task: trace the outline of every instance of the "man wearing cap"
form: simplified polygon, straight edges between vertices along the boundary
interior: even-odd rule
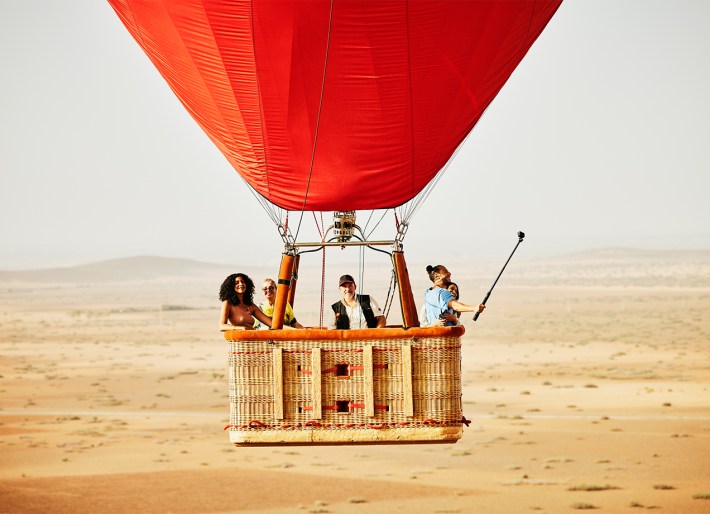
[[[386,318],[376,301],[368,295],[363,295],[355,294],[356,286],[354,279],[351,275],[346,274],[341,276],[339,280],[339,288],[343,299],[337,302],[332,305],[332,312],[328,326],[331,329],[346,329],[379,328],[385,327],[386,323]]]

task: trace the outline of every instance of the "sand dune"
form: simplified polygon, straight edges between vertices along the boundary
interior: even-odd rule
[[[332,477],[233,467],[225,470],[197,470],[97,475],[78,477],[27,478],[2,481],[0,485],[0,496],[5,498],[4,508],[12,512],[90,512],[105,511],[107,507],[113,512],[172,512],[193,513],[197,512],[264,511],[268,509],[279,509],[329,512],[338,504],[360,505],[360,512],[368,512],[368,503],[414,501],[428,497],[446,496],[447,488],[400,483],[395,489],[386,481]]]
[[[193,260],[152,256],[136,256],[67,267],[33,270],[9,271],[0,271],[0,283],[54,283],[59,284],[72,283],[77,284],[135,282],[185,278],[191,280],[210,275],[226,275],[233,272],[231,265],[208,263]]]

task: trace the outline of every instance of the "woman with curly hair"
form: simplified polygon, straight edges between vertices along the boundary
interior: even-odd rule
[[[254,283],[246,274],[237,273],[228,276],[220,286],[219,298],[222,302],[222,307],[220,321],[220,330],[247,329],[254,329],[255,319],[271,327],[271,318],[265,314],[253,303]]]

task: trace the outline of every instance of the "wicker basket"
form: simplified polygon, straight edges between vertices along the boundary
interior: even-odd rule
[[[229,365],[230,441],[238,445],[412,443],[454,443],[461,437],[463,419],[461,401],[461,337],[465,329],[460,327],[394,328],[355,330],[321,330],[229,331],[224,334],[229,343]]]

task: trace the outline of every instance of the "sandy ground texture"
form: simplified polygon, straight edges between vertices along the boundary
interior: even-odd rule
[[[655,256],[605,254],[519,265],[493,295],[486,312],[477,322],[464,318],[467,331],[463,341],[464,414],[473,421],[454,445],[428,445],[236,448],[223,430],[227,422],[226,345],[216,329],[220,303],[215,298],[222,271],[172,270],[182,278],[151,276],[130,282],[132,261],[123,263],[120,281],[85,280],[80,267],[52,283],[51,274],[34,283],[31,274],[0,277],[0,513],[66,512],[313,513],[565,513],[587,510],[610,513],[643,512],[690,514],[710,513],[710,261],[707,253]],[[295,309],[306,324],[317,323],[316,294],[307,292]],[[485,293],[489,272],[477,277],[457,271],[461,290]]]

